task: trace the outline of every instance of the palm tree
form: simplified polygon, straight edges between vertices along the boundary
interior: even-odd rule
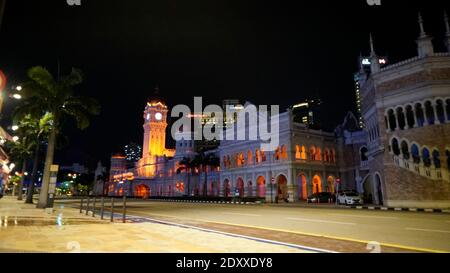
[[[30,114],[34,117],[39,116],[47,112],[51,114],[53,118],[53,123],[49,135],[45,162],[44,173],[39,200],[37,207],[42,208],[47,207],[47,199],[50,177],[50,168],[53,163],[55,147],[58,135],[60,131],[63,119],[67,117],[74,118],[78,128],[82,130],[88,127],[90,123],[89,119],[89,115],[94,115],[99,113],[100,107],[96,101],[90,98],[75,96],[73,88],[82,83],[83,77],[80,70],[73,69],[69,75],[63,76],[56,79],[52,76],[50,72],[43,67],[37,66],[28,70],[27,74],[29,81],[23,84],[23,95],[24,99],[19,110],[18,108],[15,114],[19,115]]]
[[[220,162],[219,158],[212,153],[206,154],[204,153],[206,152],[200,152],[195,156],[194,161],[196,166],[201,166],[201,169],[204,174],[203,190],[202,195],[205,196],[207,195],[207,189],[208,171],[208,167],[215,167],[220,166]]]
[[[179,167],[176,172],[179,174],[183,171],[185,171],[187,175],[187,195],[190,196],[190,179],[191,173],[195,163],[193,159],[187,157],[183,157],[183,158],[179,163],[180,166]]]
[[[26,170],[26,164],[32,153],[32,144],[27,141],[27,137],[24,137],[16,141],[8,141],[5,145],[9,151],[9,153],[14,161],[22,161],[22,169],[18,183],[18,200],[22,200],[23,196],[22,192],[24,179]]]
[[[50,113],[46,113],[40,118],[34,118],[29,114],[24,117],[18,122],[19,126],[19,130],[18,131],[27,136],[28,141],[33,148],[34,152],[32,153],[34,158],[33,159],[32,178],[27,191],[27,198],[25,203],[33,204],[33,199],[34,185],[37,181],[37,172],[39,164],[39,159],[40,151],[42,140],[46,138],[48,134],[51,129],[53,122],[53,117]],[[15,115],[14,118],[16,120],[19,118]]]

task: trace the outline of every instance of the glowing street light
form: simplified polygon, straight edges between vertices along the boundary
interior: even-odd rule
[[[16,87],[16,89],[17,91],[21,91],[23,89],[22,86],[21,87],[20,85]]]
[[[22,96],[19,94],[13,94],[12,96],[13,98],[18,100],[22,99]]]
[[[15,136],[11,139],[15,142],[17,142],[19,139],[19,137],[17,136]]]
[[[19,128],[19,126],[15,125],[13,125],[12,128],[13,131],[17,131]]]

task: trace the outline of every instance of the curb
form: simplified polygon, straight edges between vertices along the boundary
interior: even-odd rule
[[[192,200],[172,199],[153,199],[155,200],[150,199],[151,201],[162,202],[176,202],[204,204],[226,204],[245,205],[259,205],[264,204],[261,202],[254,202],[234,201],[218,201],[198,200]]]
[[[350,206],[346,208],[348,208],[352,209],[369,210],[373,210],[392,211],[399,211],[418,212],[437,213],[450,213],[450,209],[435,209],[415,208],[408,208],[390,207],[370,206]]]

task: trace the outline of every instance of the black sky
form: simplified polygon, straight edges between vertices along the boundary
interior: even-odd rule
[[[6,72],[11,85],[23,80],[26,69],[35,65],[43,65],[56,74],[58,59],[65,74],[73,67],[81,68],[86,76],[85,83],[77,90],[82,94],[94,97],[102,104],[102,114],[94,118],[90,128],[81,133],[68,124],[69,144],[57,154],[59,163],[78,162],[92,164],[101,159],[106,164],[111,153],[131,141],[142,143],[142,111],[155,86],[159,85],[162,95],[170,105],[193,103],[193,96],[203,96],[205,103],[217,103],[226,98],[237,98],[259,104],[279,104],[283,109],[307,97],[321,97],[327,110],[328,123],[334,125],[341,122],[347,111],[354,110],[353,72],[355,72],[359,53],[368,54],[368,35],[373,32],[377,53],[389,56],[391,63],[416,55],[415,39],[418,35],[417,12],[422,11],[427,32],[435,36],[435,48],[442,52],[444,31],[443,14],[445,1],[422,1],[382,0],[382,7],[367,6],[366,0],[314,1],[250,1],[140,0],[82,0],[81,8],[68,6],[65,0],[36,1],[22,0],[8,0],[0,36],[0,69]],[[8,127],[8,116],[4,113],[1,123]],[[6,102],[6,113],[14,106]]]

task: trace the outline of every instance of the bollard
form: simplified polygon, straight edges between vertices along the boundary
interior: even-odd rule
[[[104,198],[102,195],[101,200],[101,220],[103,220],[104,216]]]
[[[83,197],[81,197],[80,206],[80,213],[82,213],[83,203]]]
[[[96,196],[94,196],[93,199],[93,204],[92,217],[95,217],[96,201]]]
[[[126,221],[126,195],[124,195],[123,198],[123,216],[122,219],[124,224]]]
[[[110,221],[113,222],[114,220],[114,215],[113,217],[114,209],[114,197],[112,197],[111,200],[111,214]]]
[[[86,216],[87,215],[88,215],[90,201],[90,197],[88,195],[87,200]]]

